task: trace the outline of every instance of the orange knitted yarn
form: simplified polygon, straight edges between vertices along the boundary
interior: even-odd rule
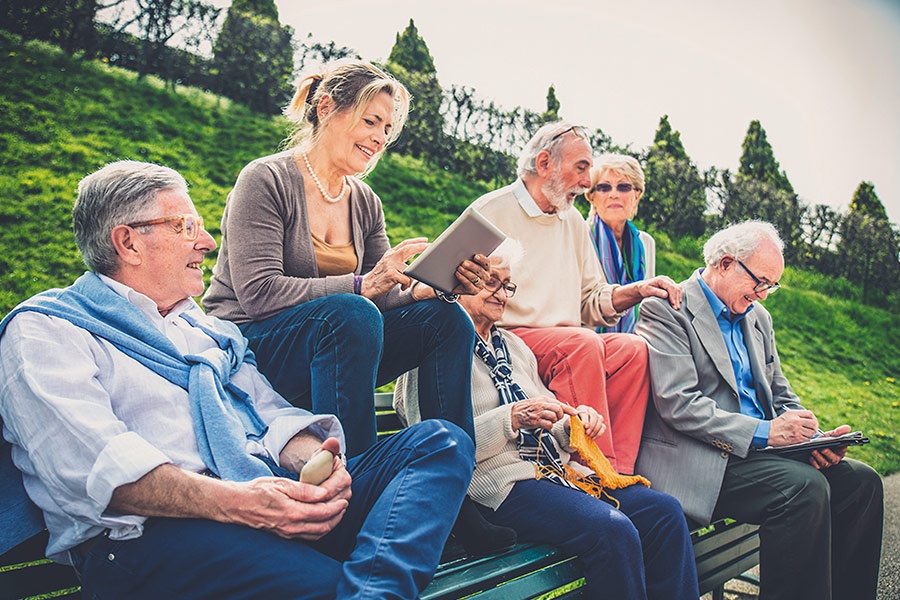
[[[611,464],[593,440],[586,435],[583,424],[577,416],[570,416],[570,446],[576,450],[587,465],[595,474],[594,476],[585,476],[565,464],[565,473],[561,474],[569,481],[591,495],[601,499],[604,495],[614,502],[618,509],[619,503],[606,490],[620,489],[638,483],[650,487],[650,482],[644,477],[639,475],[629,476],[619,474],[612,468]],[[542,470],[548,468],[537,464],[536,471],[536,478],[540,479],[543,474]]]

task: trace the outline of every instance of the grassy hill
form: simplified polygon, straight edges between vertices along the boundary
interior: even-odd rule
[[[260,116],[222,98],[194,89],[179,89],[175,95],[153,78],[137,81],[136,75],[101,63],[79,61],[41,43],[24,44],[0,31],[0,194],[0,315],[28,296],[46,288],[66,285],[84,270],[71,233],[70,213],[78,179],[109,161],[126,158],[157,162],[179,170],[191,184],[191,197],[216,238],[226,196],[242,166],[254,158],[275,151],[287,133],[284,119]],[[798,393],[827,427],[846,422],[864,430],[873,441],[869,446],[851,451],[886,474],[900,470],[900,389],[894,378],[900,378],[900,354],[894,347],[900,336],[900,316],[854,302],[860,291],[847,284],[788,268],[782,281],[784,289],[766,302],[774,316],[783,366]],[[470,201],[488,190],[487,185],[431,168],[416,159],[388,154],[367,180],[384,201],[389,236],[395,242],[418,234],[434,238]],[[691,239],[671,240],[663,233],[655,232],[659,249],[658,270],[680,281],[701,263],[700,242]]]

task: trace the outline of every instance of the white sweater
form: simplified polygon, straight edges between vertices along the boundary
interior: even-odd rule
[[[512,280],[519,286],[516,295],[509,300],[503,319],[497,324],[504,327],[603,326],[613,326],[621,316],[612,306],[612,290],[617,286],[607,283],[590,240],[589,232],[581,215],[573,208],[556,215],[542,214],[520,179],[515,183],[490,193],[476,200],[467,210],[476,210],[493,223],[508,236],[517,240],[525,250],[524,259],[515,265]]]

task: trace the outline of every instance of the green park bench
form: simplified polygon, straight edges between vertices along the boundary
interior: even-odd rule
[[[447,545],[435,578],[421,596],[422,600],[446,600],[475,597],[481,600],[521,600],[541,597],[550,593],[555,598],[585,598],[581,568],[576,558],[545,545],[523,543],[504,553],[482,558],[469,557],[451,540]],[[35,597],[74,599],[80,597],[79,583],[73,568],[53,563],[43,557],[47,536],[40,510],[26,497],[20,474],[11,463],[9,444],[0,439],[0,600]],[[712,592],[715,600],[724,598],[724,583],[732,579],[742,578],[757,582],[744,573],[758,564],[758,542],[757,527],[730,521],[721,521],[691,532],[702,593]],[[391,407],[391,393],[378,393],[376,403],[379,437],[385,437],[403,426]]]

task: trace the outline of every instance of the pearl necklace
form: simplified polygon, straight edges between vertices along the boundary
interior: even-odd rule
[[[313,169],[306,153],[302,151],[301,155],[304,161],[306,167],[313,179],[324,199],[330,203],[336,203],[340,201],[345,193],[348,187],[345,176],[342,180],[342,186],[338,195],[334,197],[330,196]]]

